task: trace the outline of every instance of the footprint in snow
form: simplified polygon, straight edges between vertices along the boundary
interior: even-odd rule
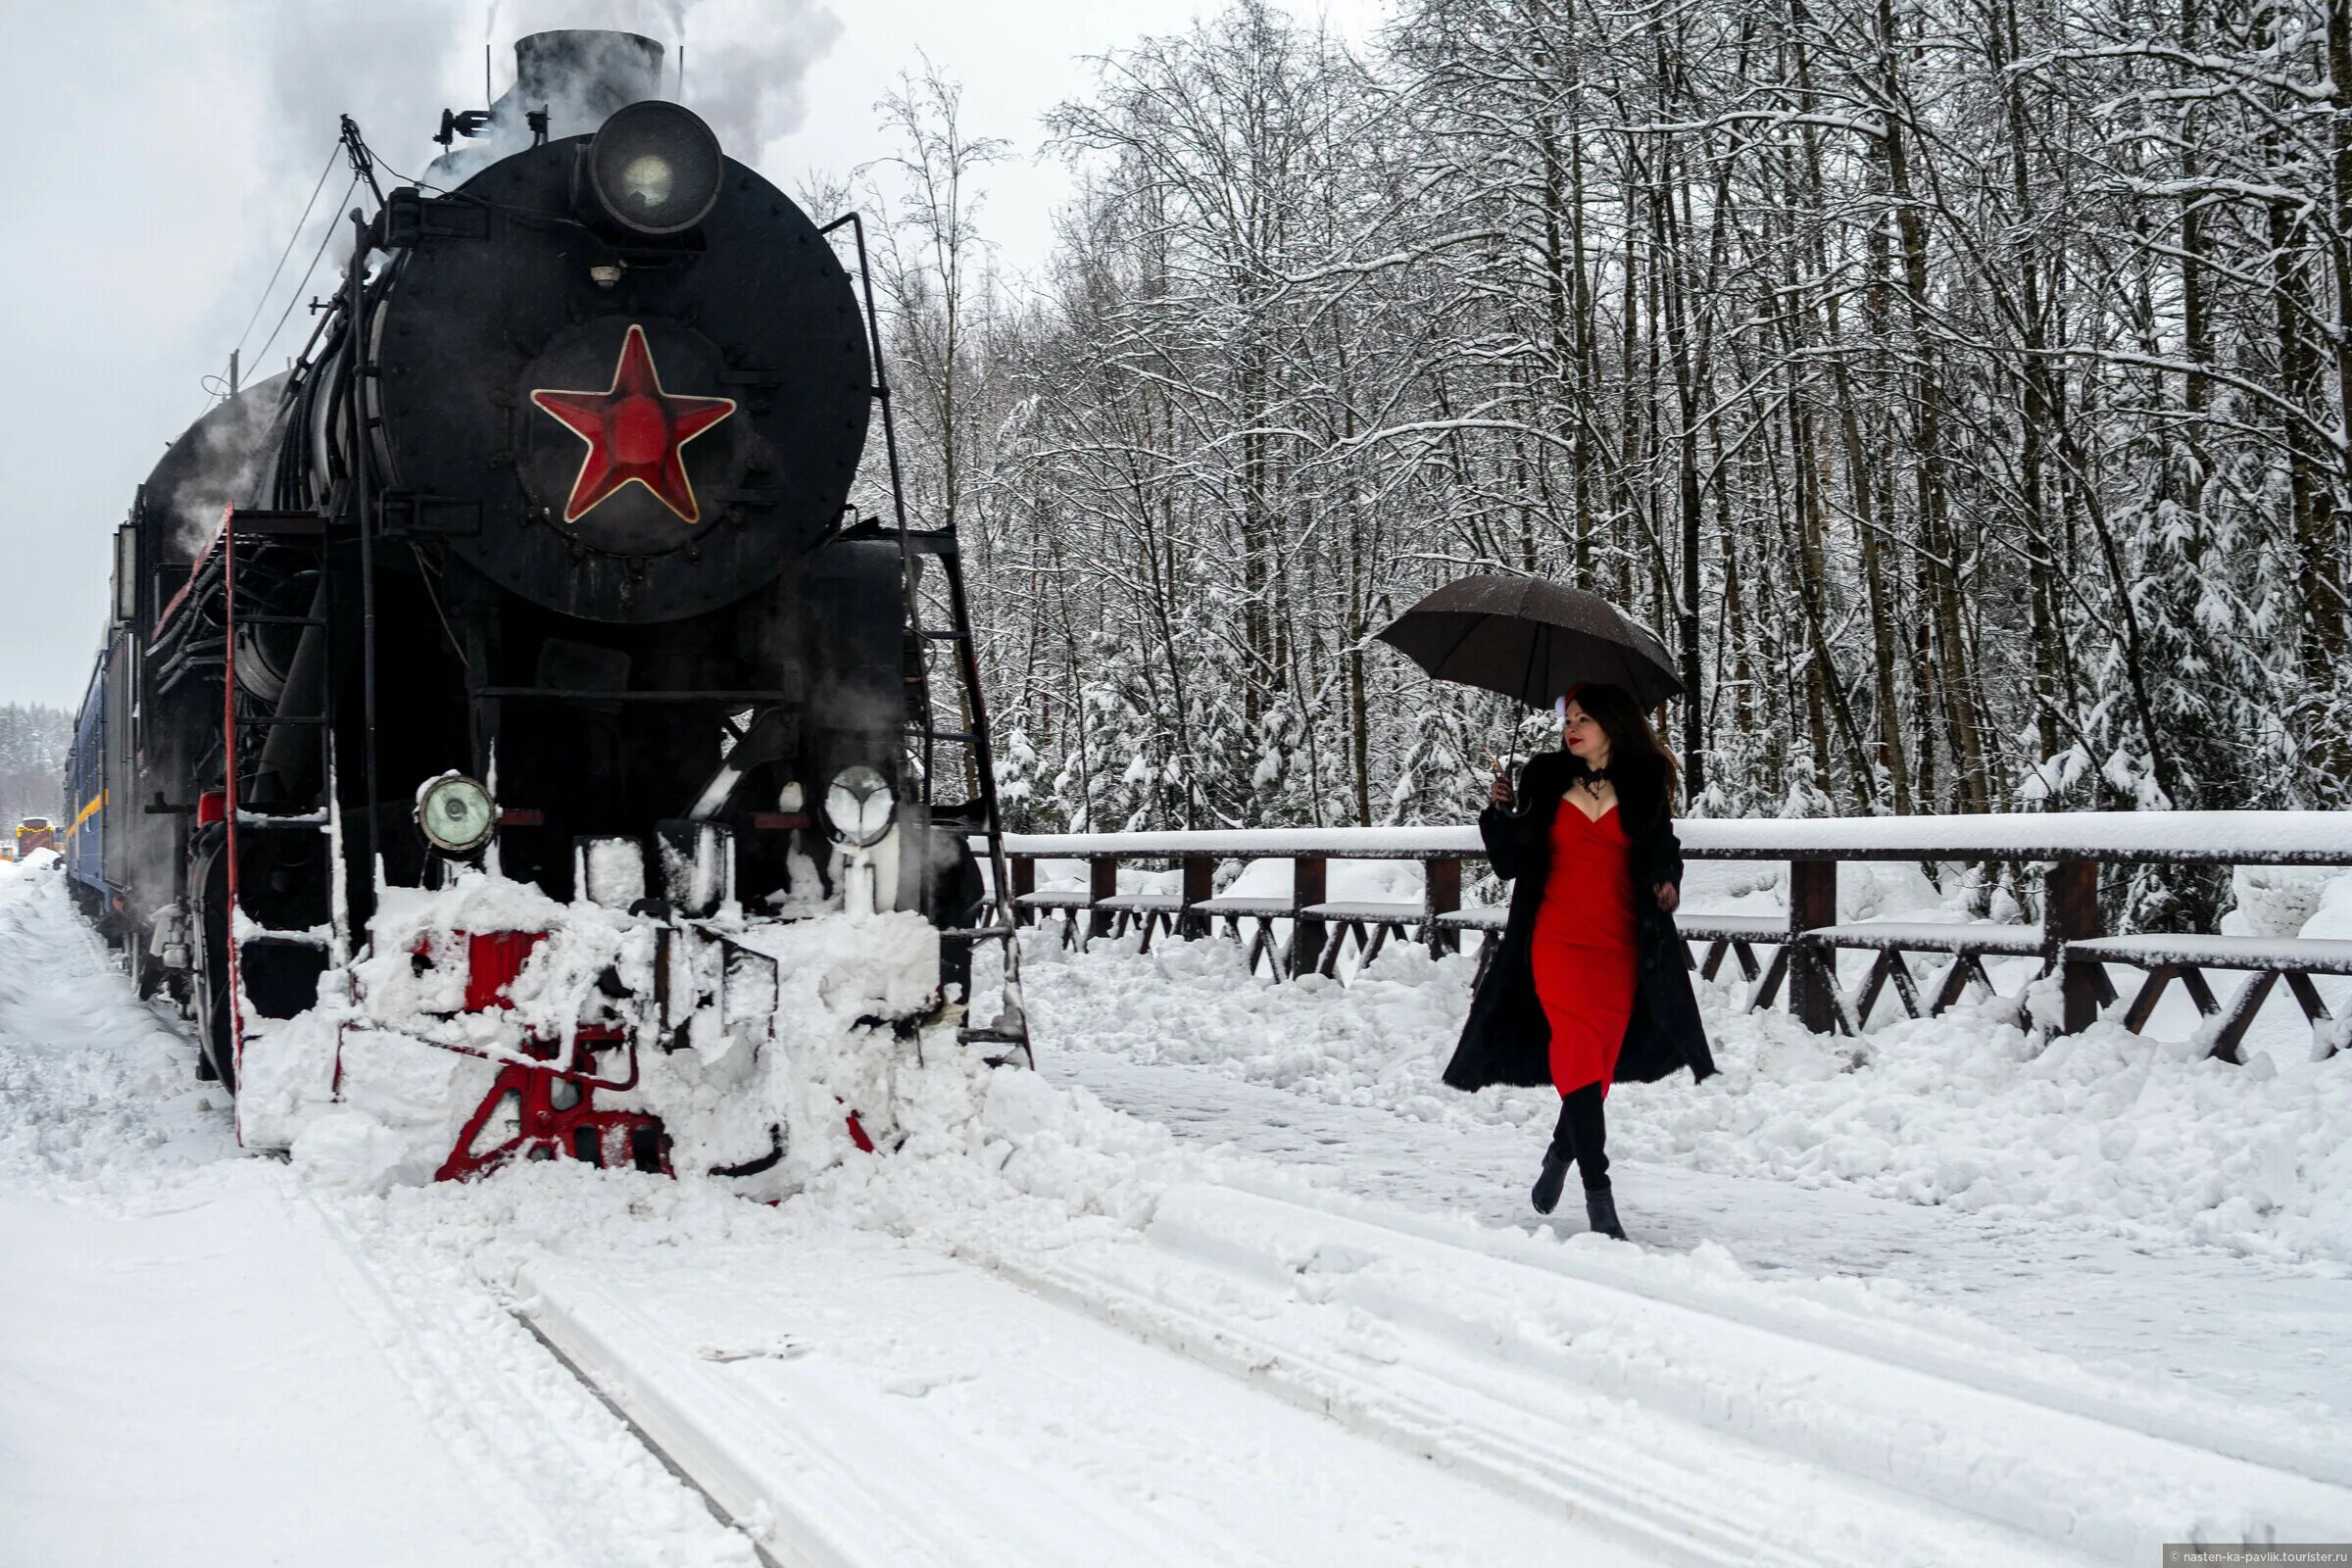
[[[923,1397],[936,1389],[958,1383],[976,1380],[976,1374],[967,1372],[913,1372],[897,1374],[884,1380],[881,1385],[882,1392],[911,1398]]]

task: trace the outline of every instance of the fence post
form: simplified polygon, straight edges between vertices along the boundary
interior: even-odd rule
[[[1298,857],[1295,860],[1293,958],[1290,971],[1294,977],[1314,972],[1320,963],[1326,933],[1324,922],[1318,918],[1310,918],[1299,912],[1309,906],[1327,902],[1327,864],[1324,857]]]
[[[1181,894],[1183,905],[1178,916],[1177,929],[1178,935],[1188,941],[1209,936],[1210,917],[1195,912],[1195,906],[1213,896],[1213,874],[1216,861],[1214,858],[1202,855],[1188,855],[1181,858]]]
[[[1838,861],[1806,859],[1789,861],[1788,895],[1790,937],[1787,969],[1790,1012],[1809,1032],[1830,1033],[1836,1029],[1836,951],[1816,949],[1803,941],[1805,932],[1837,923]]]
[[[1033,858],[1009,856],[1011,879],[1011,900],[1008,906],[1001,912],[1015,926],[1022,924],[1024,907],[1018,901],[1023,897],[1036,892],[1036,862]]]
[[[2053,863],[2045,873],[2043,928],[2052,959],[2061,963],[2062,1034],[2080,1032],[2095,1023],[2106,990],[2104,969],[2097,961],[2066,961],[2063,948],[2067,942],[2094,939],[2102,934],[2098,901],[2100,865],[2097,861],[2061,859]]]
[[[1089,904],[1087,933],[1090,939],[1107,935],[1112,912],[1102,907],[1102,901],[1114,896],[1117,891],[1116,876],[1117,860],[1115,857],[1097,856],[1089,858]]]
[[[1425,928],[1428,950],[1433,957],[1458,951],[1459,932],[1442,928],[1436,924],[1436,916],[1456,911],[1460,906],[1462,865],[1459,858],[1444,857],[1430,859],[1425,866]]]

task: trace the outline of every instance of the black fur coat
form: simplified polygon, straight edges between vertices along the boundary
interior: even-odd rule
[[[1536,992],[1531,962],[1532,937],[1549,869],[1550,830],[1575,772],[1567,754],[1552,751],[1529,759],[1519,783],[1516,810],[1490,807],[1479,817],[1482,836],[1496,874],[1514,882],[1506,926],[1483,977],[1444,1081],[1450,1087],[1471,1091],[1494,1084],[1533,1086],[1550,1084],[1548,1023]],[[1622,775],[1612,769],[1635,887],[1637,976],[1635,1004],[1615,1072],[1616,1082],[1651,1082],[1688,1066],[1700,1081],[1716,1071],[1699,1017],[1687,954],[1671,915],[1659,909],[1651,888],[1660,883],[1681,884],[1683,865],[1664,770],[1654,767]]]

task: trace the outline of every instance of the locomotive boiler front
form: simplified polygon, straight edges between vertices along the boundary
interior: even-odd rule
[[[416,534],[445,540],[450,553],[504,590],[563,614],[611,623],[669,622],[741,601],[806,555],[838,523],[865,438],[872,373],[864,326],[848,273],[807,215],[763,177],[725,157],[710,127],[678,104],[647,99],[614,112],[593,134],[550,141],[499,160],[444,198],[395,190],[383,216],[382,298],[369,317],[372,373],[362,380],[389,519]],[[321,410],[321,440],[339,448],[347,424]]]

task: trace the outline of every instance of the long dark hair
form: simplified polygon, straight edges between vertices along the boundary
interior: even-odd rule
[[[1585,683],[1569,691],[1566,700],[1577,704],[1599,724],[1608,738],[1610,750],[1608,772],[1621,778],[1632,776],[1658,780],[1670,804],[1680,791],[1679,763],[1651,726],[1643,710],[1628,691],[1611,683]],[[1572,779],[1583,777],[1591,770],[1581,759],[1567,753]]]

